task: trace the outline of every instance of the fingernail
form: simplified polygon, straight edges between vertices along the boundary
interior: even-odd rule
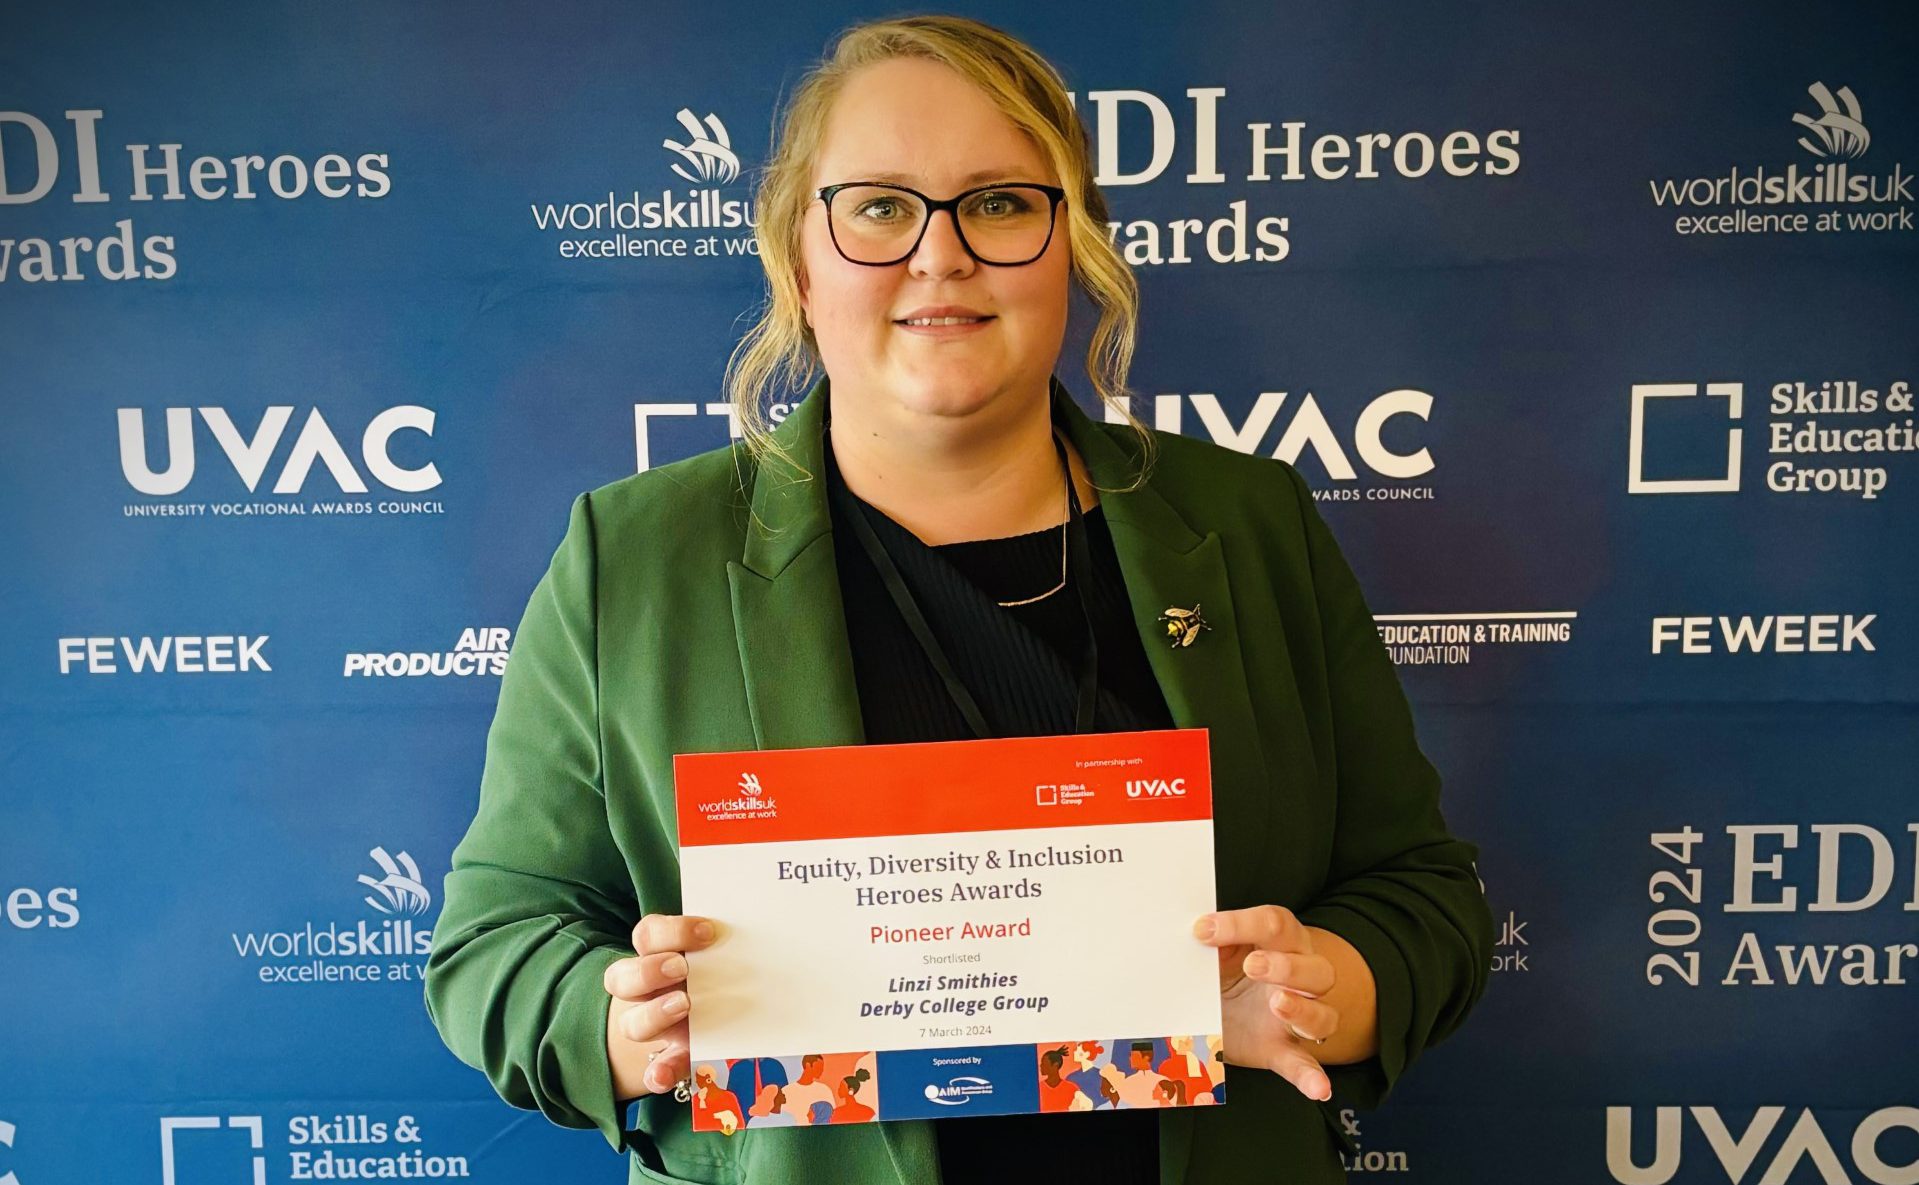
[[[687,964],[683,957],[676,955],[662,962],[662,973],[669,977],[677,979],[682,977],[686,974]]]
[[[702,942],[711,942],[716,934],[715,928],[711,922],[701,921],[694,928],[695,937]]]
[[[1256,951],[1248,955],[1244,962],[1244,970],[1247,975],[1256,977],[1265,975],[1269,969],[1269,961],[1265,953]]]
[[[1321,1093],[1317,1096],[1318,1100],[1323,1102],[1331,1099],[1331,1093],[1330,1083],[1322,1080]]]
[[[1193,930],[1195,937],[1203,941],[1211,940],[1216,932],[1216,921],[1210,916],[1199,918],[1194,925]]]
[[[647,1066],[645,1074],[647,1084],[656,1091],[664,1091],[669,1084],[668,1076],[664,1068],[657,1064]]]
[[[688,998],[684,992],[676,992],[666,997],[662,1004],[662,1011],[670,1016],[676,1016],[688,1011]]]

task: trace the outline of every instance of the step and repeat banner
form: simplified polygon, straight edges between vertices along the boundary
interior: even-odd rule
[[[1094,138],[1113,231],[1145,295],[1134,411],[1161,428],[1297,463],[1360,576],[1501,926],[1492,986],[1465,1029],[1418,1061],[1383,1109],[1345,1112],[1351,1174],[1433,1182],[1919,1182],[1919,423],[1918,18],[1910,4],[1171,5],[969,6],[1058,62]],[[475,809],[484,738],[519,618],[579,492],[729,441],[719,377],[762,292],[751,194],[778,104],[839,27],[884,13],[851,5],[54,4],[11,7],[0,42],[0,795],[0,1184],[220,1185],[373,1176],[490,1180],[618,1180],[626,1168],[600,1138],[509,1107],[442,1047],[420,984],[450,852]],[[1076,322],[1059,374],[1090,409]]]

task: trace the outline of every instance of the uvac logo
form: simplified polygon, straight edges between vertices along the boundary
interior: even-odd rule
[[[1347,442],[1366,468],[1380,477],[1403,480],[1421,477],[1435,470],[1434,458],[1424,445],[1404,453],[1391,451],[1385,440],[1387,424],[1400,416],[1429,423],[1435,398],[1424,390],[1401,388],[1374,397],[1361,409]],[[1242,423],[1235,426],[1215,393],[1163,394],[1153,397],[1152,426],[1163,431],[1183,434],[1184,407],[1189,402],[1213,442],[1249,455],[1257,454],[1289,398],[1288,391],[1260,391]],[[1270,455],[1293,464],[1310,449],[1331,479],[1341,483],[1359,478],[1347,448],[1311,391],[1296,406]],[[1103,416],[1108,423],[1123,423],[1125,418],[1117,408],[1107,405]]]
[[[1176,778],[1169,781],[1162,779],[1128,779],[1126,783],[1126,793],[1129,798],[1147,797],[1151,798],[1184,796],[1187,792],[1184,778]]]
[[[148,460],[143,408],[118,408],[119,451],[124,477],[138,492],[156,497],[178,494],[192,482],[196,469],[195,434],[191,407],[165,408],[167,451],[165,468],[155,473]],[[435,422],[435,411],[418,405],[402,405],[383,410],[368,423],[361,438],[361,460],[373,478],[389,488],[400,492],[421,492],[441,485],[441,476],[433,462],[410,470],[395,463],[388,454],[391,437],[409,428],[431,437]],[[277,494],[300,494],[315,460],[322,461],[344,493],[366,493],[369,488],[317,407],[311,409],[271,490]],[[266,411],[251,440],[242,436],[224,407],[200,407],[199,414],[249,492],[256,490],[295,410],[293,406],[271,406]]]
[[[1714,1106],[1655,1107],[1652,1161],[1643,1167],[1635,1163],[1632,1150],[1633,1107],[1607,1107],[1606,1164],[1613,1179],[1623,1185],[1664,1185],[1677,1177],[1683,1155],[1683,1116],[1690,1114],[1728,1180],[1737,1184],[1746,1178],[1785,1113],[1785,1106],[1759,1106],[1743,1133],[1734,1136]],[[1868,1113],[1851,1134],[1849,1154],[1860,1176],[1876,1185],[1919,1181],[1919,1167],[1912,1162],[1890,1165],[1880,1154],[1881,1137],[1896,1127],[1919,1133],[1919,1108],[1895,1105]],[[1792,1177],[1801,1159],[1809,1160],[1825,1182],[1851,1181],[1828,1135],[1810,1109],[1803,1109],[1772,1155],[1761,1185],[1776,1185]]]

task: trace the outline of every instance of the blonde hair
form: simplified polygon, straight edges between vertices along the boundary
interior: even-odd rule
[[[928,14],[867,22],[842,31],[830,52],[797,84],[756,190],[756,241],[769,288],[760,316],[730,355],[723,384],[746,446],[759,463],[774,455],[797,470],[792,458],[771,438],[763,407],[770,394],[809,387],[823,367],[815,337],[803,314],[798,280],[802,221],[813,199],[812,174],[833,104],[851,75],[863,67],[896,58],[925,58],[952,68],[980,88],[1046,154],[1066,191],[1066,226],[1073,279],[1100,312],[1085,357],[1088,376],[1102,403],[1121,412],[1140,440],[1142,467],[1130,490],[1143,483],[1156,447],[1151,433],[1132,412],[1125,382],[1135,349],[1139,301],[1138,281],[1108,237],[1106,202],[1095,184],[1088,133],[1073,107],[1060,73],[1026,43],[999,29],[966,17]]]

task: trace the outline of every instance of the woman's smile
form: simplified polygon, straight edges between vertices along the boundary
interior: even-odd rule
[[[965,337],[984,331],[995,323],[996,318],[995,317],[971,318],[945,317],[896,321],[895,325],[914,335],[935,339]]]

